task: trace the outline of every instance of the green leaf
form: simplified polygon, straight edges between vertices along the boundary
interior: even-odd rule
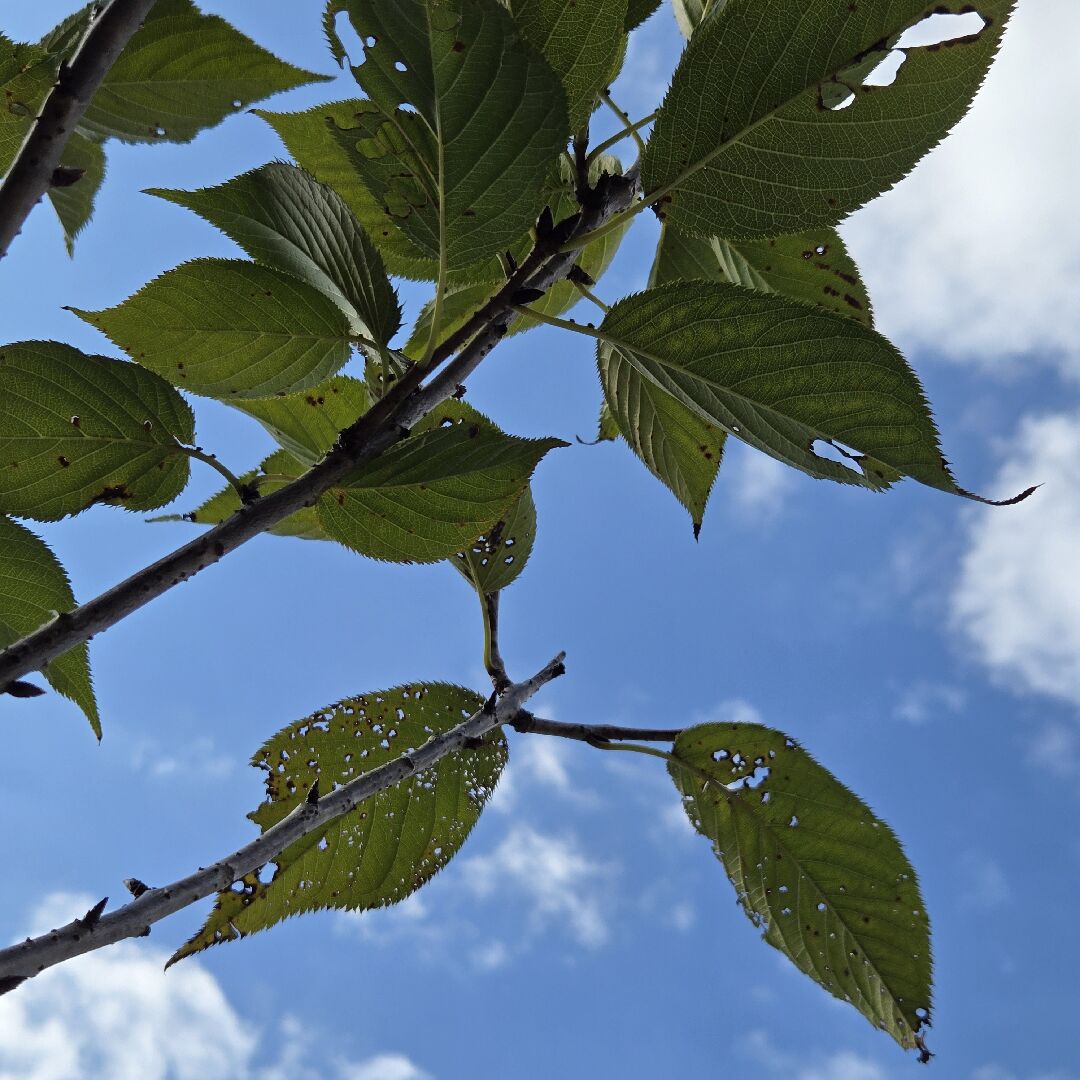
[[[340,432],[351,425],[368,409],[370,402],[366,384],[354,378],[340,375],[301,394],[286,397],[234,402],[233,406],[259,421],[285,450],[308,468],[319,460],[334,444]]]
[[[761,240],[730,241],[716,237],[704,238],[685,235],[666,225],[662,227],[653,273],[653,283],[683,280],[702,280],[726,282],[763,292],[777,292],[856,319],[870,326],[873,321],[871,302],[856,265],[849,255],[841,237],[833,229],[820,229],[804,233]]]
[[[767,942],[785,954],[802,971],[840,999],[848,1001],[874,1024],[891,1034],[902,1047],[924,1049],[920,1029],[930,1021],[932,964],[928,919],[913,869],[890,827],[796,743],[779,732],[753,724],[708,724],[688,729],[675,741],[669,769],[694,829],[710,840],[735,889],[739,903]]]
[[[397,903],[424,885],[460,850],[497,783],[508,756],[506,740],[498,730],[485,737],[479,746],[445,756],[432,768],[375,795],[339,819],[291,845],[277,859],[272,879],[265,884],[255,872],[244,877],[241,887],[221,892],[205,926],[171,958],[170,963],[216,944],[246,936],[298,914],[324,909],[367,910]],[[484,707],[484,698],[460,687],[437,683],[400,686],[344,700],[284,729],[264,745],[251,762],[266,771],[267,799],[249,816],[264,832],[301,804],[316,781],[324,794],[397,758],[402,754],[455,727]]]
[[[76,604],[66,572],[46,544],[28,529],[0,514],[0,648],[5,648],[41,627],[58,613],[69,612]],[[90,674],[87,644],[83,643],[54,660],[44,668],[43,674],[56,691],[75,702],[85,714],[98,740],[102,737],[101,723]]]
[[[358,99],[316,106],[304,112],[278,113],[261,110],[253,110],[274,129],[297,164],[317,180],[336,191],[353,212],[364,230],[379,249],[389,272],[395,276],[418,280],[436,280],[439,264],[415,246],[387,217],[382,205],[368,190],[351,162],[349,154],[334,133],[337,128],[350,126],[357,112],[369,107]]]
[[[179,444],[194,441],[194,420],[189,406],[167,382],[136,365],[105,357],[85,355],[69,346],[53,342],[27,342],[0,347],[0,512],[47,521],[77,513],[99,502],[132,510],[160,508],[181,493],[189,477],[188,458]]]
[[[277,161],[216,186],[191,192],[150,188],[149,193],[187,207],[209,221],[241,246],[248,255],[265,265],[292,274],[333,299],[349,317],[352,332],[387,343],[401,325],[401,312],[397,297],[385,273],[381,257],[342,198],[298,168]]]
[[[535,541],[537,523],[536,510],[530,487],[526,486],[518,498],[495,524],[463,551],[454,555],[449,561],[482,594],[498,592],[511,584],[522,572],[531,554]]]
[[[933,3],[922,0],[862,0],[853,6],[826,0],[732,0],[695,32],[678,67],[653,130],[642,167],[647,201],[660,201],[664,217],[681,230],[700,235],[748,238],[778,235],[833,224],[901,179],[963,117],[993,58],[1015,0]],[[975,11],[984,17],[982,32],[952,40],[949,46],[910,47],[892,85],[864,86],[865,73],[888,55],[902,33],[928,15]],[[829,107],[852,95],[855,99],[845,108]]]
[[[257,398],[297,392],[313,387],[340,369],[351,355],[349,319],[331,299],[290,274],[240,260],[203,259],[189,262],[157,278],[120,305],[100,312],[74,311],[144,366],[191,392],[217,398]]]
[[[634,30],[652,16],[660,6],[663,0],[629,0],[626,18],[625,28],[627,32]]]
[[[559,76],[566,95],[571,130],[576,131],[587,122],[596,105],[599,95],[614,79],[625,53],[625,26],[627,19],[627,0],[593,0],[587,3],[568,3],[564,0],[501,0],[513,16],[524,38],[540,52]]]
[[[506,283],[498,263],[482,281],[450,286],[445,293],[441,311],[440,341],[454,333]],[[627,220],[620,227],[587,244],[580,250],[577,264],[594,282],[599,281],[609,267],[630,224]],[[578,211],[574,190],[572,171],[565,159],[559,159],[558,178],[549,185],[547,199],[556,222]],[[581,302],[582,295],[571,281],[563,280],[556,283],[538,300],[528,305],[542,314],[558,317]],[[423,307],[404,350],[405,354],[415,359],[422,357],[428,341],[434,309],[433,300]],[[603,172],[621,176],[622,168],[617,158],[603,154],[591,165],[590,178],[594,184]],[[539,319],[522,315],[512,323],[507,335],[512,336],[542,325]]]
[[[69,255],[73,255],[75,240],[89,222],[93,214],[96,196],[105,177],[106,163],[104,151],[100,143],[75,131],[70,137],[64,149],[61,164],[66,167],[83,170],[83,175],[70,186],[63,187],[51,186],[47,193],[63,227],[66,248]]]
[[[87,31],[92,13],[97,6],[96,0],[92,0],[80,9],[64,18],[41,39],[38,46],[57,59],[68,58]]]
[[[483,423],[463,423],[413,435],[358,470],[347,484],[330,489],[318,504],[319,517],[326,532],[347,547],[373,558],[402,562],[430,562],[447,558],[467,548],[505,515],[527,484],[536,464],[551,448],[567,445],[555,439],[528,440],[510,437]]]
[[[674,13],[679,27],[684,36],[688,39],[692,36],[693,32],[709,14],[724,7],[727,0],[673,0]]]
[[[307,468],[285,450],[280,450],[266,458],[258,469],[249,471],[238,478],[243,484],[254,484],[260,495],[268,495],[303,475]],[[227,485],[193,511],[181,514],[163,515],[146,519],[150,522],[189,522],[202,525],[216,525],[226,520],[241,509],[242,505],[238,492],[232,485]],[[321,526],[314,508],[306,507],[268,529],[273,535],[315,540],[330,540]]]
[[[602,342],[598,354],[598,367],[611,422],[654,476],[664,483],[691,515],[695,539],[699,535],[707,502],[720,465],[726,436],[724,430],[703,418],[643,375],[633,363],[627,361],[625,351]],[[601,418],[601,436],[606,424]]]
[[[600,332],[622,361],[705,419],[764,452],[811,475],[882,490],[904,475],[947,492],[985,501],[957,486],[940,451],[936,428],[919,381],[898,351],[883,337],[859,323],[774,294],[760,294],[733,285],[693,282],[660,286],[617,302],[606,315]],[[851,462],[851,467],[815,453],[814,441],[828,442]]]
[[[346,5],[354,27],[365,44],[365,61],[352,72],[371,100],[356,111],[351,121],[337,132],[355,167],[384,209],[386,220],[405,234],[429,259],[445,258],[447,269],[461,270],[510,246],[532,226],[543,204],[542,181],[566,143],[569,132],[564,93],[547,62],[522,40],[515,24],[497,0],[447,0],[435,6],[424,0],[352,0]]]
[[[205,129],[273,94],[328,78],[290,65],[266,51],[217,16],[204,14],[189,0],[158,0],[139,31],[133,36],[97,91],[80,125],[83,131],[99,139],[116,136],[126,142],[188,142]]]
[[[722,458],[726,432],[660,389],[624,360],[621,351],[602,342],[598,354],[598,367],[605,398],[599,424],[598,441],[614,440],[621,434],[636,455],[690,513],[695,539],[699,536],[705,510]],[[682,244],[683,238],[664,226],[650,277],[650,287],[678,280],[683,271],[696,271],[697,267],[685,258],[676,259],[674,255],[693,250]],[[692,272],[690,276],[719,277],[715,263],[710,274]]]
[[[52,63],[44,50],[35,45],[14,43],[0,32],[0,176],[6,174],[56,76],[56,65]]]

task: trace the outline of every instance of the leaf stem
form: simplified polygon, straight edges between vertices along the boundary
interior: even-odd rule
[[[593,293],[590,289],[581,282],[571,277],[571,282],[583,298],[587,299],[600,309],[606,313],[611,307]]]
[[[636,124],[632,123],[628,114],[616,104],[608,92],[602,91],[600,95],[601,99],[622,123],[624,130],[623,137],[630,136],[638,147],[639,156],[644,156],[645,150],[645,143],[639,132],[639,127],[644,125],[645,121],[640,121]],[[649,120],[656,115],[655,111],[650,116]]]
[[[250,495],[250,486],[244,483],[222,463],[218,459],[215,455],[207,453],[200,448],[178,444],[181,450],[187,455],[210,466],[226,479],[229,484],[236,490],[242,501],[246,501]]]
[[[640,151],[644,154],[644,143],[639,134],[639,130],[653,122],[657,117],[659,110],[655,110],[638,121],[631,123],[627,115],[620,110],[610,99],[604,96],[606,101],[617,113],[624,124],[623,129],[597,145],[589,154],[588,159],[590,163],[606,151],[628,137],[633,137],[638,144]]]
[[[496,691],[502,692],[511,683],[499,647],[499,592],[482,592],[478,590],[482,610],[484,629],[484,664]]]
[[[601,742],[605,743],[631,740],[672,743],[682,734],[682,728],[635,728],[604,724],[594,725],[555,721],[539,717],[523,709],[510,726],[516,731],[525,734],[538,734],[591,743]]]
[[[601,340],[607,340],[606,336],[591,326],[579,324],[571,320],[563,319],[543,313],[531,307],[523,305],[514,305],[515,310],[523,316],[530,317],[554,327],[570,331]]]

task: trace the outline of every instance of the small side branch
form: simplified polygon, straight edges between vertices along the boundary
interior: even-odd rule
[[[611,725],[595,725],[561,722],[538,717],[523,709],[510,725],[516,731],[526,734],[539,734],[559,737],[592,744],[627,741],[673,743],[684,729],[678,728],[636,728]]]
[[[319,799],[317,791],[298,805],[289,815],[252,842],[211,865],[161,888],[148,888],[132,879],[128,887],[137,897],[112,913],[104,914],[104,902],[67,925],[0,951],[0,994],[12,990],[49,967],[129,938],[146,936],[154,923],[224,889],[278,857],[286,848],[308,834],[324,828],[377,793],[429,769],[448,754],[460,751],[501,724],[512,724],[527,701],[545,685],[566,672],[562,652],[531,678],[509,686],[463,723],[431,739],[420,748],[359,777]]]
[[[45,100],[38,118],[29,132],[0,188],[0,259],[5,255],[35,205],[50,187],[68,141],[105,76],[153,7],[155,0],[112,0],[91,19],[87,32],[71,58],[62,64],[56,83]]]

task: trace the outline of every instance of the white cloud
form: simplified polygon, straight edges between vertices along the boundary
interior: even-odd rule
[[[759,1029],[749,1033],[742,1041],[741,1048],[744,1055],[754,1060],[771,1074],[789,1080],[888,1080],[888,1073],[872,1060],[850,1051],[843,1051],[815,1058],[805,1053],[792,1054],[778,1048],[766,1032]]]
[[[725,460],[714,498],[729,498],[735,516],[741,521],[754,524],[766,523],[775,520],[783,510],[785,503],[797,486],[799,477],[796,471],[767,455],[729,440],[725,453]]]
[[[1015,507],[978,509],[972,513],[958,582],[951,597],[952,619],[995,678],[1012,688],[1043,693],[1080,707],[1080,575],[1075,572],[1080,563],[1080,416],[1054,415],[1024,420],[995,489],[1020,489],[1032,482],[1045,485],[1025,502]]]
[[[1060,42],[1080,39],[1080,6],[1073,0],[1043,0],[1018,6],[997,61],[969,116],[899,187],[852,217],[843,230],[867,278],[881,328],[907,346],[926,346],[958,358],[1000,364],[1001,359],[1043,349],[1055,355],[1070,374],[1080,377],[1080,306],[1075,302],[1080,270],[1080,219],[1075,212],[1075,191],[1080,184],[1080,140],[1062,135],[1080,104],[1080,68]]]
[[[576,785],[571,774],[569,761],[574,749],[566,741],[547,736],[533,735],[515,741],[511,758],[489,803],[496,812],[508,814],[516,810],[524,790],[531,788],[542,788],[579,805],[595,806],[598,801],[596,794]]]
[[[607,885],[613,873],[613,867],[593,860],[583,852],[572,837],[559,837],[543,834],[527,825],[517,824],[491,853],[469,857],[459,861],[461,880],[476,896],[484,898],[504,889],[522,894],[528,901],[533,928],[539,929],[554,921],[564,924],[578,943],[593,949],[607,942],[609,932],[606,902]]]
[[[505,966],[511,960],[511,952],[504,942],[497,940],[493,940],[482,945],[473,951],[470,957],[471,962],[476,969],[486,972],[493,971]]]
[[[212,780],[221,779],[230,775],[236,766],[236,761],[218,750],[212,738],[203,736],[196,738],[178,747],[167,748],[157,739],[141,737],[133,745],[130,756],[131,767],[143,776],[159,780],[175,777],[187,782],[196,777]]]
[[[255,1061],[257,1048],[264,1042],[258,1029],[237,1012],[214,977],[196,962],[187,961],[166,973],[162,971],[169,953],[143,943],[122,942],[48,970],[0,999],[0,1080],[83,1080],[87,1077],[106,1077],[110,1080],[430,1080],[429,1075],[400,1053],[381,1054],[363,1061],[351,1061],[326,1049],[328,1040],[289,1016],[281,1020],[281,1057],[271,1065]],[[48,897],[29,920],[32,934],[67,921],[92,907],[92,897],[57,893]]]
[[[931,721],[938,720],[947,715],[955,715],[963,710],[966,700],[965,694],[959,688],[947,685],[918,681],[904,690],[893,711],[897,718],[914,726],[920,726]]]
[[[706,713],[696,715],[694,722],[698,724],[711,723],[730,723],[763,724],[762,714],[756,707],[746,700],[737,698],[723,700],[712,709]]]

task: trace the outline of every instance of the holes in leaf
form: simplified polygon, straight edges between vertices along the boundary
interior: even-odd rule
[[[798,827],[799,823],[799,819],[796,815],[792,815],[788,823],[789,828],[794,828]]]
[[[866,476],[861,464],[863,457],[856,451],[834,440],[818,439],[812,442],[810,448],[811,452],[820,459],[834,461],[860,476]]]
[[[407,64],[399,60],[394,63],[394,69],[400,73],[407,73],[408,69]]]

